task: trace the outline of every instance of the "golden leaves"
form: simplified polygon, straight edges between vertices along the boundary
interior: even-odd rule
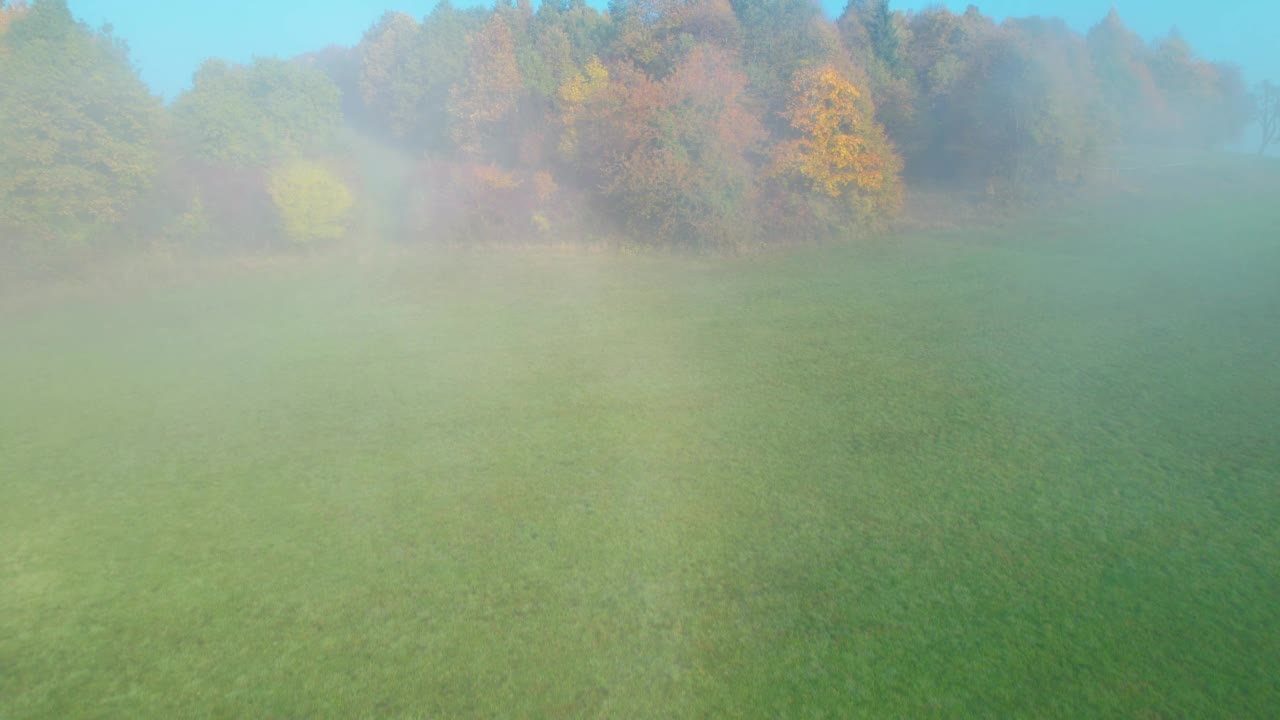
[[[576,119],[588,100],[597,93],[607,87],[609,82],[609,71],[596,57],[592,57],[581,73],[576,73],[564,81],[558,91],[562,129],[558,151],[566,158],[572,157],[577,151],[577,136]]]
[[[834,198],[842,195],[851,188],[866,192],[877,192],[885,186],[886,166],[884,155],[874,148],[870,136],[873,129],[857,104],[861,92],[833,67],[800,72],[792,82],[793,95],[785,115],[800,137],[781,144],[775,149],[773,175],[799,177],[813,189]]]

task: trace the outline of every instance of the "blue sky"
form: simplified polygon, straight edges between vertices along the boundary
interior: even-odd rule
[[[189,85],[191,74],[206,57],[217,57],[244,63],[256,55],[292,55],[333,44],[353,44],[387,8],[422,16],[435,4],[435,0],[168,0],[68,0],[75,15],[96,27],[108,21],[131,46],[133,59],[155,92],[171,98]],[[1280,52],[1275,33],[1280,24],[1280,3],[1275,0],[1219,0],[1215,2],[1179,0],[1119,0],[1115,3],[1130,27],[1149,39],[1165,34],[1175,24],[1203,57],[1241,64],[1251,82],[1267,78],[1280,81]],[[1075,28],[1085,30],[1105,14],[1112,0],[992,0],[976,3],[985,13],[999,18],[1030,15],[1061,15]],[[897,0],[893,8],[916,9],[938,4],[937,0]],[[842,10],[845,0],[825,0],[824,5],[832,15]],[[961,11],[970,0],[943,3]]]

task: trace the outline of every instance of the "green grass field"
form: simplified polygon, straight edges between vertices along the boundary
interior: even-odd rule
[[[1280,704],[1280,170],[1248,163],[1174,175],[1142,192],[982,231],[954,231],[737,259],[514,251],[426,252],[364,264],[323,260],[0,315],[0,718],[469,718],[473,717],[1268,718]]]

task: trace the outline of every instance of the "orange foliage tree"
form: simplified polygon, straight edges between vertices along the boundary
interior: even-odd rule
[[[722,246],[743,243],[754,233],[754,169],[747,154],[765,136],[762,126],[745,104],[746,77],[739,71],[735,54],[705,43],[692,49],[660,84],[636,78],[634,98],[653,97],[647,104],[632,103],[649,109],[630,121],[632,146],[604,171],[604,193],[635,230],[650,232],[656,241]]]
[[[836,67],[826,66],[798,72],[792,82],[792,96],[784,115],[796,137],[778,144],[772,154],[771,176],[788,179],[804,190],[834,199],[848,199],[859,215],[879,216],[897,210],[901,200],[901,162],[879,125],[874,120],[874,106]]]
[[[647,74],[629,62],[618,62],[607,69],[593,61],[585,68],[582,80],[571,80],[560,88],[560,109],[562,130],[561,149],[563,157],[574,169],[585,186],[599,187],[639,145],[652,137],[652,115],[661,103],[661,86]]]

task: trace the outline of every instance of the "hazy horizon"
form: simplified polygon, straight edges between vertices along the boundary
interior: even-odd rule
[[[96,27],[109,23],[117,35],[129,44],[133,61],[152,90],[170,100],[189,86],[192,73],[207,58],[216,57],[235,62],[248,62],[255,56],[291,56],[333,45],[353,45],[386,10],[403,11],[420,18],[432,9],[438,0],[402,0],[304,3],[300,0],[259,3],[237,0],[214,4],[177,0],[157,6],[126,0],[68,0],[74,15]],[[1266,78],[1280,79],[1280,53],[1275,52],[1271,30],[1280,20],[1280,6],[1256,0],[1223,5],[1147,0],[1113,3],[1108,0],[1066,1],[1003,0],[981,3],[956,1],[940,3],[960,12],[971,3],[996,19],[1033,15],[1061,17],[1077,30],[1086,31],[1115,4],[1128,25],[1149,41],[1177,28],[1203,58],[1240,65],[1251,85]],[[893,1],[894,9],[917,10],[940,4],[932,0]],[[822,4],[828,15],[839,15],[845,0],[825,0]],[[458,1],[459,6],[492,4]],[[590,4],[601,8],[606,2],[591,0]]]

